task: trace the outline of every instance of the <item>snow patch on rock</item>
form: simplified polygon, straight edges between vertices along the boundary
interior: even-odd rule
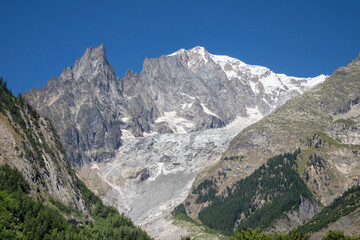
[[[220,117],[214,113],[205,106],[205,104],[201,103],[201,105],[203,109],[206,114],[214,116],[218,118]]]
[[[172,112],[164,112],[164,115],[155,120],[155,123],[159,123],[164,122],[168,123],[169,126],[174,133],[181,134],[187,133],[187,129],[193,127],[193,123],[181,117],[177,117],[177,113],[174,111],[170,111]]]

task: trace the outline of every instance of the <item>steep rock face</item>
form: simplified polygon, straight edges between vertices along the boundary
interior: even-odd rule
[[[278,232],[285,232],[290,231],[296,227],[306,222],[316,215],[316,214],[320,212],[321,207],[317,204],[315,204],[307,199],[301,197],[301,201],[298,208],[290,211],[286,212],[286,216],[285,218],[281,218],[274,223],[273,227],[269,229],[269,232],[275,231]]]
[[[48,120],[38,115],[31,107],[27,106],[21,98],[17,99],[0,85],[0,165],[7,164],[18,169],[22,174],[31,187],[30,195],[34,198],[43,201],[48,201],[52,199],[59,201],[65,205],[84,213],[88,213],[82,196],[77,186],[77,179],[74,172],[71,168],[59,138],[54,128]]]
[[[97,48],[88,48],[82,58],[76,61],[74,67],[66,67],[60,77],[51,78],[43,89],[34,89],[24,94],[27,101],[38,110],[41,114],[50,118],[59,132],[62,141],[65,145],[70,160],[73,165],[81,165],[85,162],[98,161],[109,159],[115,155],[115,151],[121,144],[121,136],[125,137],[161,133],[184,133],[213,128],[223,127],[239,117],[246,117],[250,119],[258,119],[268,114],[290,98],[301,93],[323,81],[326,77],[322,75],[314,79],[289,77],[282,74],[276,74],[264,67],[248,65],[236,59],[225,56],[210,55],[203,47],[198,47],[188,50],[180,50],[170,55],[154,59],[145,59],[142,72],[138,75],[129,70],[122,81],[117,77],[111,65],[107,62],[104,46],[102,45]]]
[[[360,229],[358,228],[360,221],[359,217],[360,197],[360,185],[351,188],[345,191],[342,195],[337,198],[327,206],[326,206],[316,215],[311,219],[304,224],[298,227],[295,231],[305,234],[312,234],[311,239],[319,239],[325,236],[329,230],[340,230],[345,232],[350,235],[358,235]]]
[[[360,120],[359,104],[360,88],[360,56],[346,67],[342,67],[333,73],[324,83],[300,96],[295,97],[279,108],[275,112],[240,132],[230,143],[221,160],[217,165],[203,173],[209,179],[219,177],[219,172],[226,172],[226,177],[216,184],[219,194],[226,192],[226,187],[231,186],[237,181],[249,175],[269,158],[279,154],[292,152],[299,148],[300,152],[297,158],[297,171],[307,186],[324,205],[328,205],[336,197],[352,186],[359,184],[360,174],[360,166],[358,129]],[[188,212],[197,213],[210,203],[197,204],[190,200],[195,197],[191,193],[186,200],[191,203],[187,208]],[[197,181],[194,189],[202,181]]]
[[[113,68],[106,60],[104,46],[102,45],[95,49],[89,47],[82,58],[75,62],[74,68],[70,67],[65,68],[63,73],[58,77],[50,79],[43,89],[35,89],[25,94],[25,98],[43,115],[49,117],[58,131],[65,146],[70,159],[75,164],[81,164],[84,159],[89,160],[96,160],[111,156],[113,150],[118,148],[121,143],[120,138],[121,134],[120,127],[122,123],[118,117],[124,100],[119,92],[121,82],[115,75]]]

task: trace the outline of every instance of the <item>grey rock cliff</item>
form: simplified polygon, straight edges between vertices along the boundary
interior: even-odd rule
[[[124,123],[118,118],[121,114],[122,106],[125,101],[122,97],[121,92],[121,80],[115,76],[114,68],[106,61],[104,45],[102,45],[97,48],[91,48],[87,49],[83,57],[75,62],[74,68],[66,67],[60,77],[51,78],[43,89],[36,89],[24,94],[25,97],[41,114],[50,118],[58,131],[62,140],[66,147],[68,155],[73,164],[81,164],[84,160],[91,161],[95,161],[112,156],[112,151],[120,146],[121,142],[120,138],[121,134],[120,126]]]
[[[271,112],[290,98],[309,89],[316,83],[322,82],[326,76],[320,76],[314,79],[304,79],[287,76],[283,74],[276,74],[264,67],[248,65],[236,59],[225,56],[210,55],[203,47],[198,47],[188,50],[180,50],[170,55],[164,55],[159,58],[151,59],[145,59],[142,72],[138,75],[128,70],[123,80],[116,77],[114,68],[107,62],[104,45],[94,48],[87,49],[83,56],[75,62],[74,67],[66,67],[60,76],[50,79],[43,89],[34,89],[24,94],[27,101],[43,115],[51,119],[59,133],[62,141],[65,145],[71,163],[78,166],[87,162],[107,160],[113,157],[116,151],[122,143],[121,138],[131,136],[139,137],[148,134],[175,133],[179,134],[212,128],[224,127],[238,117],[246,117],[250,119],[259,119]]]

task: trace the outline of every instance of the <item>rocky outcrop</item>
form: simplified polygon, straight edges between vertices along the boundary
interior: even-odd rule
[[[274,226],[267,231],[272,232],[274,231],[278,232],[286,232],[290,231],[294,229],[298,226],[306,222],[316,215],[316,214],[320,212],[321,208],[321,206],[306,198],[302,197],[301,196],[301,201],[297,209],[292,210],[286,213],[286,217],[278,220],[272,225]]]

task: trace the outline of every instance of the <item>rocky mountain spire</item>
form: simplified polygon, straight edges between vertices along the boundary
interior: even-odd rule
[[[79,79],[81,77],[86,78],[92,75],[96,75],[98,73],[103,73],[112,75],[112,77],[115,77],[115,72],[113,68],[108,62],[106,58],[106,53],[104,44],[102,44],[96,48],[91,48],[93,47],[88,48],[81,58],[76,61],[74,65],[73,72],[75,80]]]
[[[106,55],[105,48],[104,44],[102,44],[96,48],[91,48],[93,47],[88,48],[81,58],[77,60],[75,64],[75,68],[79,67],[84,64],[95,61],[100,61],[98,60],[105,62],[106,60]]]

